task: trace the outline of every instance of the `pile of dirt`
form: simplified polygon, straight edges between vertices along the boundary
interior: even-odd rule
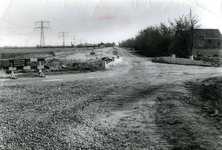
[[[84,61],[78,60],[71,60],[55,58],[49,58],[44,60],[41,64],[44,65],[44,68],[42,68],[43,73],[47,75],[56,74],[75,73],[87,72],[91,72],[104,69],[102,67],[102,60],[100,59],[92,59]],[[32,62],[31,64],[30,62],[31,70],[27,70],[19,69],[13,72],[19,77],[39,77],[38,71],[39,73],[39,71],[37,67],[39,65],[35,62]],[[7,70],[6,72],[7,74],[11,74],[11,71]]]
[[[218,67],[222,66],[222,60],[218,55],[214,55],[214,57],[209,57],[208,55],[208,57],[201,55],[196,55],[198,56],[194,57],[194,60],[197,60],[209,62],[213,65],[211,66]]]
[[[62,71],[69,70],[90,70],[94,71],[97,70],[101,70],[102,68],[102,61],[99,59],[93,59],[86,61],[74,60],[60,59],[52,58],[54,59],[49,59],[45,62],[42,64],[46,66],[45,68],[49,70],[47,71],[55,71],[53,72],[60,70],[64,70]]]
[[[200,108],[201,106],[201,112],[203,116],[208,118],[212,120],[219,129],[220,129],[220,126],[222,126],[222,79],[221,77],[217,77],[215,78],[211,78],[201,81],[203,82],[193,84],[191,85],[193,93],[199,95],[199,96],[201,103]]]
[[[100,59],[103,61],[107,61],[105,62],[108,63],[114,61],[110,58],[108,57],[104,57]]]

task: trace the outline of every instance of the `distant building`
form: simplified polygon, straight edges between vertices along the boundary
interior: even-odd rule
[[[100,48],[105,48],[105,45],[100,45]]]
[[[219,30],[220,29],[195,29],[194,34],[194,48],[201,49],[207,49],[222,48],[222,36]]]

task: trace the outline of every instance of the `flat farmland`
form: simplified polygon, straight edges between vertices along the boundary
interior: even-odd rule
[[[92,48],[60,48],[54,47],[56,48],[0,48],[0,57],[1,59],[5,59],[18,58],[16,59],[24,58],[39,57],[47,58],[56,56],[57,55],[67,54],[71,52],[72,53],[86,53],[86,54],[90,53],[91,49],[94,49]]]
[[[54,47],[56,48],[0,48],[0,53],[23,53],[38,52],[46,52],[61,51],[65,51],[80,50],[84,50],[84,49],[86,50],[87,48],[60,48]]]

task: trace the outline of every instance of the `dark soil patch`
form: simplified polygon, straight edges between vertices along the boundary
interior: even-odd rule
[[[222,135],[222,131],[219,127],[222,125],[220,112],[221,108],[220,101],[217,100],[221,97],[221,80],[215,79],[209,79],[200,83],[196,82],[189,82],[185,84],[176,85],[168,85],[168,89],[164,88],[162,95],[157,98],[159,104],[156,115],[156,122],[159,127],[159,130],[163,137],[163,138],[167,140],[170,145],[173,145],[173,149],[187,149],[191,150],[196,149],[206,150],[211,149],[217,149],[221,147],[220,138],[217,138]]]
[[[221,77],[217,77],[215,78],[211,78],[201,81],[203,82],[192,83],[188,83],[186,84],[190,87],[193,94],[198,95],[199,100],[199,104],[198,104],[201,109],[201,115],[205,117],[212,121],[217,128],[220,129],[222,125],[222,79]]]

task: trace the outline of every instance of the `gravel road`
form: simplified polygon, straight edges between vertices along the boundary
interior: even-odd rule
[[[153,63],[150,58],[145,57],[130,53],[123,49],[119,48],[118,53],[123,59],[122,63],[105,71],[87,73],[49,76],[46,78],[20,78],[16,80],[1,80],[1,121],[1,130],[4,136],[0,140],[2,149],[111,149],[161,149],[220,149],[221,145],[222,132],[210,123],[209,118],[204,118],[199,112],[199,106],[189,103],[200,98],[193,92],[189,84],[193,85],[197,82],[202,82],[204,79],[222,75],[222,69],[220,68]]]

